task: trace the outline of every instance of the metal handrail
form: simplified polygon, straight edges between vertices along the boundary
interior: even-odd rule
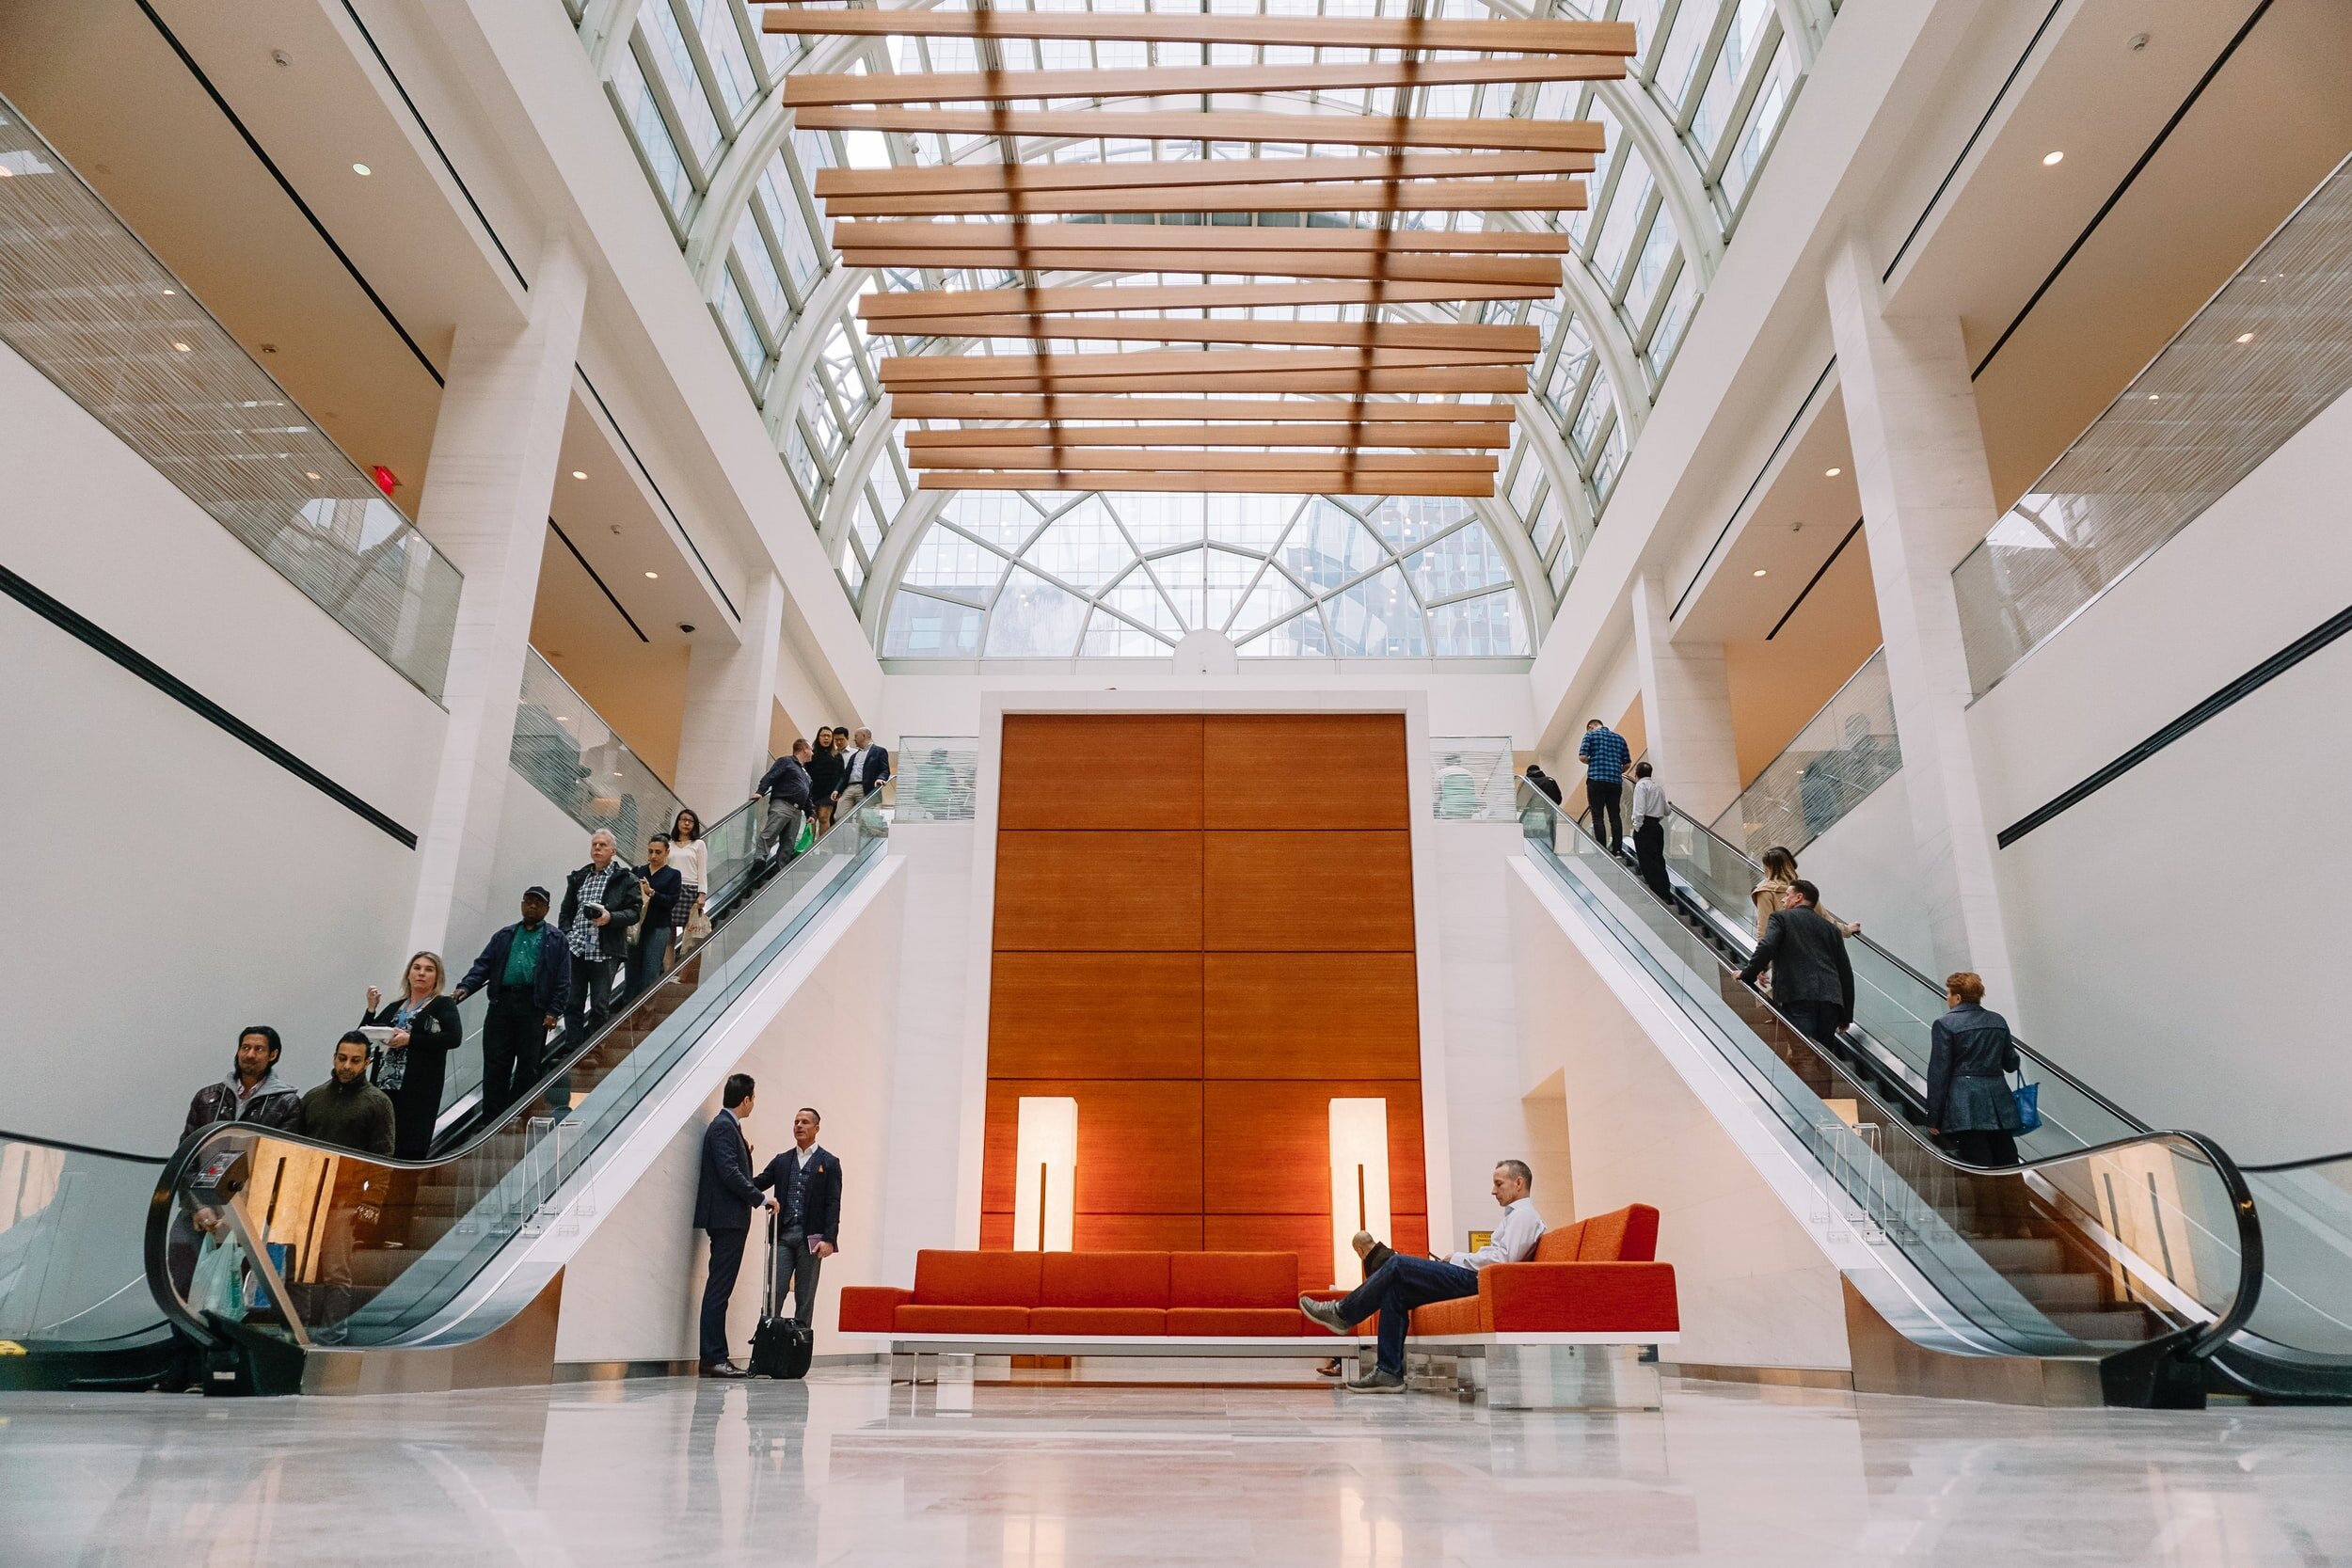
[[[0,1129],[0,1142],[13,1142],[135,1163],[160,1164],[172,1158],[169,1153],[155,1154],[136,1153],[46,1136],[24,1133]]]
[[[151,1202],[144,1242],[145,1271],[150,1291],[168,1321],[199,1342],[212,1343],[214,1330],[191,1317],[169,1282],[166,1259],[172,1211],[183,1177],[209,1141],[207,1134],[220,1129],[245,1129],[276,1141],[339,1156],[349,1156],[351,1149],[300,1132],[233,1122],[215,1122],[188,1134],[166,1163]],[[486,1120],[461,1143],[419,1161],[369,1153],[368,1162],[384,1169],[421,1171],[442,1167],[469,1156],[512,1123],[515,1114],[536,1103],[618,1027],[681,977],[682,965],[633,998],[583,1041],[561,1054],[530,1087],[516,1096],[500,1117]],[[859,813],[834,825],[823,837],[860,831]]]
[[[1911,1144],[1941,1164],[1968,1175],[2024,1176],[2114,1151],[2154,1144],[2186,1146],[2215,1169],[2228,1196],[2237,1232],[2239,1259],[2238,1282],[2229,1308],[2185,1339],[2182,1351],[2192,1359],[2207,1359],[2246,1324],[2258,1303],[2265,1273],[2261,1229],[2252,1194],[2240,1168],[2220,1146],[2205,1135],[2186,1129],[2144,1130],[2130,1136],[2008,1165],[1978,1165],[1955,1158],[1920,1135],[1908,1118],[1866,1083],[1844,1070],[1846,1065],[1782,1013],[1770,998],[1756,993],[1777,1021],[1847,1084]],[[1606,859],[1608,851],[1579,824],[1522,779],[1522,808],[1533,799]],[[1719,970],[1737,974],[1717,956]]]

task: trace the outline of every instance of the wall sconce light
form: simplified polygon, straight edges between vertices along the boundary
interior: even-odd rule
[[[1349,1289],[1360,1279],[1361,1268],[1351,1243],[1358,1230],[1368,1230],[1378,1239],[1389,1240],[1391,1228],[1389,1156],[1387,1141],[1387,1111],[1385,1099],[1334,1099],[1328,1102],[1332,1206],[1333,1285]]]
[[[1074,1178],[1077,1149],[1077,1101],[1071,1097],[1023,1097],[1018,1102],[1013,1249],[1024,1251],[1070,1251],[1074,1245]]]

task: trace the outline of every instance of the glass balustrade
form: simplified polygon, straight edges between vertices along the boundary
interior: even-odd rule
[[[135,1383],[151,1380],[167,1359],[170,1332],[147,1286],[139,1236],[167,1159],[0,1132],[0,1387],[103,1386],[119,1378]]]

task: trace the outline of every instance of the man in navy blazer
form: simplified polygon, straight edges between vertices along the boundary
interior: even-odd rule
[[[776,1195],[770,1206],[779,1212],[779,1276],[789,1271],[795,1321],[805,1327],[811,1323],[820,1261],[836,1251],[842,1180],[839,1160],[814,1141],[822,1119],[815,1109],[803,1106],[796,1112],[793,1124],[794,1147],[772,1159],[756,1179],[757,1188]]]
[[[851,748],[845,758],[844,782],[834,817],[835,822],[847,819],[865,798],[880,793],[881,786],[892,777],[889,752],[872,741],[871,730],[860,728],[853,733]]]
[[[766,1198],[751,1174],[751,1151],[740,1123],[753,1113],[755,1085],[751,1075],[737,1072],[727,1079],[723,1093],[723,1110],[705,1130],[693,1224],[708,1234],[709,1260],[700,1316],[698,1360],[703,1376],[740,1379],[748,1374],[728,1358],[726,1332],[728,1302],[740,1267],[753,1211],[762,1206],[774,1211],[776,1202]]]

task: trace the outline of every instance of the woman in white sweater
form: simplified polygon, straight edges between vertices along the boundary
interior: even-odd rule
[[[702,915],[704,893],[708,879],[707,855],[698,814],[684,807],[676,815],[670,832],[671,846],[669,864],[680,873],[681,885],[672,914],[672,923],[677,936],[671,945],[668,961],[674,967],[686,945],[691,929]]]

